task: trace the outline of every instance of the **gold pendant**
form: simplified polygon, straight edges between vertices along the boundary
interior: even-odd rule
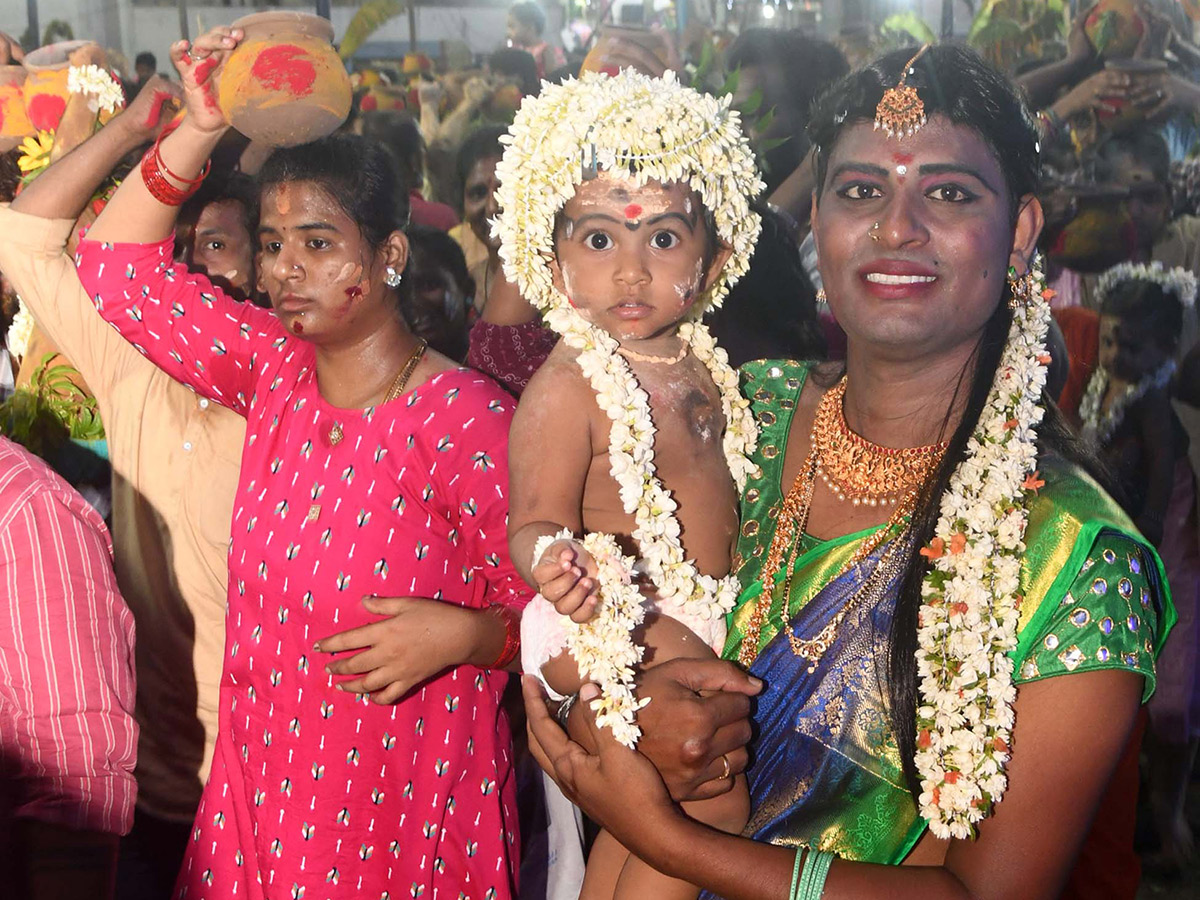
[[[344,432],[340,423],[335,423],[331,428],[328,434],[328,437],[330,444],[335,446],[340,443],[344,436]]]

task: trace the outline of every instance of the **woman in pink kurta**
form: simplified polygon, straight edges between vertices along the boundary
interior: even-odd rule
[[[507,436],[513,400],[487,378],[429,354],[413,370],[408,390],[385,402],[416,342],[401,323],[393,290],[384,286],[404,268],[403,195],[386,171],[386,152],[358,138],[337,137],[277,154],[264,170],[259,278],[277,310],[235,303],[207,280],[172,262],[171,210],[133,172],[93,229],[104,242],[83,240],[76,257],[81,280],[106,319],[160,367],[207,398],[246,416],[248,427],[232,529],[226,641],[218,743],[177,890],[189,900],[244,898],[507,898],[513,896],[517,840],[509,726],[499,704],[508,676],[488,661],[507,656],[510,617],[496,608],[519,610],[530,596],[506,555]],[[339,688],[315,642],[378,619],[362,608],[365,595],[420,598],[423,627],[412,631],[411,665],[424,671],[399,702],[387,705]],[[224,128],[185,124],[161,144],[162,159],[173,172],[195,173]],[[456,658],[445,658],[465,629],[482,635]],[[332,402],[329,395],[371,398],[359,408]],[[181,68],[188,91],[196,90],[194,72]],[[348,275],[344,254],[363,263]]]

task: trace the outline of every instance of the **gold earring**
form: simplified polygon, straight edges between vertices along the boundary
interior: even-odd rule
[[[822,287],[817,290],[816,297],[816,301],[819,303],[823,303],[827,304],[828,301],[825,289]]]
[[[882,224],[877,220],[869,230],[868,233],[872,241],[879,242],[881,238],[878,232]]]
[[[1032,268],[1024,275],[1018,276],[1016,266],[1010,266],[1007,273],[1007,283],[1010,291],[1008,301],[1010,309],[1015,310],[1022,306],[1028,306],[1033,303],[1039,284],[1033,273]]]

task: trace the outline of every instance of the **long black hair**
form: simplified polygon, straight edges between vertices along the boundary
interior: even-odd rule
[[[933,540],[942,497],[955,470],[964,459],[968,442],[981,416],[1005,347],[1013,315],[1009,306],[1010,291],[1007,287],[995,297],[995,307],[972,354],[960,374],[943,423],[943,436],[950,427],[950,412],[965,392],[966,400],[962,419],[949,438],[949,446],[940,464],[922,488],[911,522],[912,540],[890,630],[886,690],[891,721],[907,783],[915,799],[920,789],[914,759],[916,744],[915,722],[918,695],[917,650],[917,621],[922,602],[921,589],[929,564],[919,551]],[[1035,193],[1040,175],[1038,136],[1031,117],[1014,85],[970,50],[949,45],[932,46],[910,69],[906,83],[917,88],[928,116],[942,116],[952,123],[972,128],[991,149],[1001,168],[1010,202],[1010,217],[1014,223],[1023,199]],[[898,84],[904,68],[917,51],[915,47],[888,54],[841,80],[817,101],[809,127],[809,138],[816,147],[818,202],[833,149],[845,128],[874,121],[876,108],[886,90]],[[1038,431],[1039,453],[1052,452],[1097,473],[1098,468],[1066,425],[1051,398],[1043,394],[1046,415]]]

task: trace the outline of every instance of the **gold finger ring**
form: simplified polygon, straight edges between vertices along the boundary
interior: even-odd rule
[[[731,775],[731,766],[728,758],[726,754],[722,754],[723,772],[722,779],[729,778]]]

